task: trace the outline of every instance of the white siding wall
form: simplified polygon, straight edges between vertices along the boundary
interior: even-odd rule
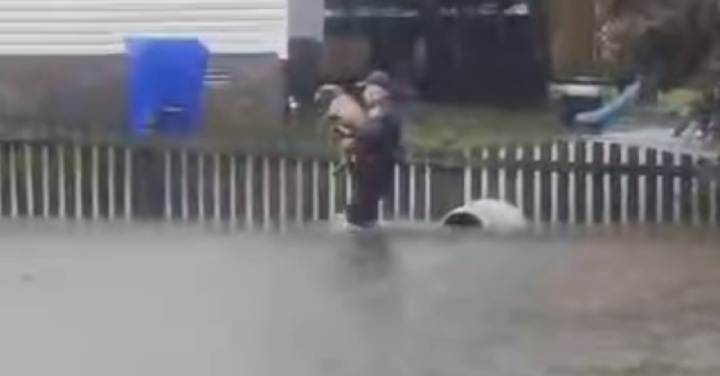
[[[55,55],[60,54],[83,55],[111,54],[124,52],[123,38],[132,35],[163,35],[192,36],[201,38],[214,53],[260,53],[275,52],[285,58],[287,46],[287,2],[300,0],[0,0],[0,55]]]

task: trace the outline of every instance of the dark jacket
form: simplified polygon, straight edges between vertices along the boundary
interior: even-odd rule
[[[401,120],[397,117],[389,114],[379,117],[370,119],[366,125],[357,133],[356,138],[358,146],[358,153],[365,154],[372,154],[380,157],[396,155],[401,146]]]

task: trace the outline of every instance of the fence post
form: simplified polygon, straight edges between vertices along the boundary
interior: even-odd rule
[[[245,165],[244,188],[245,198],[244,196],[245,204],[245,228],[249,230],[254,229],[255,223],[255,218],[254,214],[255,210],[255,202],[254,181],[256,173],[254,169],[255,165],[254,155],[248,154],[245,157]]]
[[[91,185],[91,209],[92,219],[96,221],[100,219],[101,206],[100,202],[100,159],[99,146],[95,145],[91,147],[91,156],[90,154],[91,161],[90,165]]]
[[[42,173],[41,171],[42,187],[43,217],[45,219],[49,219],[51,214],[50,201],[50,162],[49,149],[48,145],[43,145],[41,152],[41,165]]]
[[[16,148],[17,144],[9,144],[8,152],[10,189],[10,212],[11,218],[17,218],[19,215],[19,205],[18,182],[17,159],[16,152]]]
[[[508,151],[508,147],[504,146],[500,146],[497,153],[498,171],[497,175],[498,179],[498,199],[502,201],[509,201],[510,196],[508,190],[509,183],[508,178],[508,172],[507,163],[509,159]]]
[[[577,209],[578,205],[577,199],[578,195],[578,186],[577,182],[578,172],[577,144],[574,142],[567,142],[567,162],[569,167],[568,172],[568,214],[567,222],[572,225],[577,225],[578,211]]]
[[[412,221],[416,220],[417,216],[416,210],[417,206],[416,198],[417,194],[416,190],[417,190],[417,164],[413,161],[408,164],[409,173],[409,181],[408,185],[409,189],[408,206],[408,210],[409,214],[408,219]]]
[[[130,181],[126,181],[126,189],[130,188],[130,192],[125,192],[127,198],[129,198],[129,208],[131,212],[125,214],[134,217],[148,219],[160,219],[164,217],[165,192],[164,181],[165,175],[164,160],[164,156],[162,152],[153,148],[137,148],[135,149],[128,149],[128,154],[126,154],[126,162],[128,162],[126,173],[126,177],[130,176]]]
[[[174,211],[173,212],[172,187],[173,178],[172,169],[173,166],[172,161],[172,151],[164,151],[164,174],[163,172],[164,179],[164,214],[165,220],[170,221],[173,219]]]
[[[336,205],[337,201],[337,183],[336,176],[333,172],[336,166],[335,161],[331,160],[327,162],[328,194],[327,202],[328,204],[328,220],[332,221],[337,213]]]
[[[270,163],[269,158],[266,156],[262,158],[261,166],[262,190],[262,227],[264,231],[270,230],[271,222],[271,192],[270,167]]]
[[[472,200],[472,187],[473,183],[472,164],[473,153],[471,148],[466,148],[464,151],[464,156],[465,162],[463,178],[463,188],[464,204],[469,204]]]
[[[312,168],[311,177],[312,181],[311,185],[312,205],[312,220],[317,222],[320,218],[320,205],[319,180],[320,168],[318,159],[313,159],[312,164]]]
[[[720,177],[714,177],[710,184],[710,208],[709,212],[710,220],[710,224],[713,226],[717,226],[720,221],[720,212],[718,207],[720,199],[720,187],[718,183],[718,179],[720,179]],[[720,164],[720,160],[718,163]]]
[[[278,222],[280,230],[285,230],[288,223],[287,212],[287,185],[288,181],[287,176],[287,162],[285,157],[281,157],[278,162],[278,166],[279,202],[278,204],[279,208]]]
[[[424,172],[424,218],[426,222],[430,222],[432,219],[432,167],[428,159],[426,157],[424,164],[425,165]]]
[[[31,145],[25,144],[23,147],[23,156],[24,166],[23,166],[25,181],[25,211],[26,216],[30,218],[34,217],[35,209],[34,178],[33,180],[34,170],[34,163]]]
[[[534,206],[533,211],[533,218],[536,223],[541,223],[543,220],[543,215],[542,211],[543,207],[542,203],[543,201],[542,176],[542,168],[538,167],[542,165],[543,160],[542,157],[542,148],[540,144],[535,144],[532,149],[533,153],[532,159],[536,167],[533,172],[533,196],[534,194],[533,202]]]
[[[0,215],[6,215],[5,208],[6,210],[5,199],[5,195],[6,191],[5,187],[7,179],[7,155],[6,153],[8,145],[4,143],[0,145]]]
[[[517,164],[517,168],[515,170],[516,177],[515,178],[515,186],[516,206],[521,209],[524,214],[528,213],[525,201],[525,168],[523,168],[522,163],[525,158],[524,155],[524,147],[522,144],[518,144],[515,148],[514,153],[514,159]]]
[[[296,186],[295,194],[295,221],[296,225],[302,225],[305,217],[304,213],[305,207],[304,180],[303,159],[296,160],[295,171],[295,188]]]
[[[237,225],[237,214],[238,209],[237,192],[237,158],[235,154],[231,154],[228,156],[229,162],[229,206],[229,219],[231,228],[235,229]]]
[[[393,168],[393,219],[398,220],[400,216],[400,205],[401,201],[400,182],[400,169],[399,164],[396,163]]]
[[[205,180],[206,176],[205,155],[202,153],[194,153],[196,162],[197,176],[196,174],[197,181],[195,182],[196,192],[195,196],[197,212],[197,219],[199,223],[203,223],[206,219],[206,207],[205,194],[206,182]]]

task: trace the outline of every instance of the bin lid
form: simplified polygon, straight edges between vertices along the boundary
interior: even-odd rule
[[[597,85],[581,84],[567,84],[557,85],[558,84],[551,86],[551,90],[558,94],[563,95],[577,97],[597,97],[601,96],[602,92],[602,88]]]

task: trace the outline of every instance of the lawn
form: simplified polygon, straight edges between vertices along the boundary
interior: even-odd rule
[[[529,141],[548,139],[562,134],[563,130],[558,124],[555,116],[549,108],[538,107],[534,108],[508,109],[501,109],[484,107],[427,105],[409,116],[406,132],[406,141],[411,145],[419,148],[437,150],[456,150],[491,143],[505,143]]]
[[[408,147],[426,150],[454,152],[467,148],[488,144],[502,144],[539,141],[562,137],[567,131],[558,124],[557,118],[550,106],[543,106],[516,108],[502,108],[482,106],[468,106],[420,103],[414,104],[404,111],[406,119],[405,126],[405,141]],[[328,146],[327,142],[319,132],[316,118],[307,118],[295,125],[282,127],[265,127],[253,130],[243,129],[236,135],[225,135],[224,139],[242,139],[274,142],[279,140],[291,144],[302,144],[320,146]],[[677,90],[661,96],[658,107],[650,112],[683,114],[687,112],[688,104],[697,98],[697,92],[689,90]],[[646,124],[654,126],[660,124],[651,118]],[[633,126],[640,126],[644,123],[634,119]]]
[[[408,147],[437,151],[456,151],[469,147],[492,143],[508,143],[548,139],[562,134],[563,130],[558,124],[552,112],[547,108],[501,109],[476,106],[461,106],[426,104],[416,104],[407,110],[404,128],[405,142]],[[253,131],[251,137],[255,139],[267,139],[323,145],[323,137],[318,131],[316,119],[312,118],[303,121],[296,125],[268,131]],[[250,136],[245,129],[244,137]]]
[[[515,143],[539,141],[560,137],[566,134],[566,129],[559,125],[556,116],[550,106],[542,106],[515,108],[503,108],[475,105],[452,105],[446,104],[412,103],[405,112],[405,142],[409,148],[452,152],[481,145]],[[251,145],[261,149],[266,145],[280,144],[284,147],[290,145],[307,145],[313,148],[330,146],[326,138],[319,131],[316,117],[312,115],[296,124],[281,125],[277,124],[260,124],[247,119],[239,126],[230,121],[224,122],[222,126],[207,127],[205,133],[193,137],[188,143],[199,145],[237,147],[243,145]],[[690,102],[697,99],[698,92],[691,90],[676,90],[661,96],[660,103],[661,112],[686,113]],[[77,129],[82,131],[78,137],[74,137],[76,132],[64,132],[69,139],[99,138],[105,134],[95,135],[93,128],[88,132],[81,128]],[[39,137],[54,137],[58,131],[53,127],[39,127]],[[8,137],[20,137],[15,133],[33,128],[24,124],[19,128],[7,129]],[[635,125],[647,124],[651,126],[657,126],[657,122],[652,119]],[[123,138],[123,134],[113,135],[113,138]]]

